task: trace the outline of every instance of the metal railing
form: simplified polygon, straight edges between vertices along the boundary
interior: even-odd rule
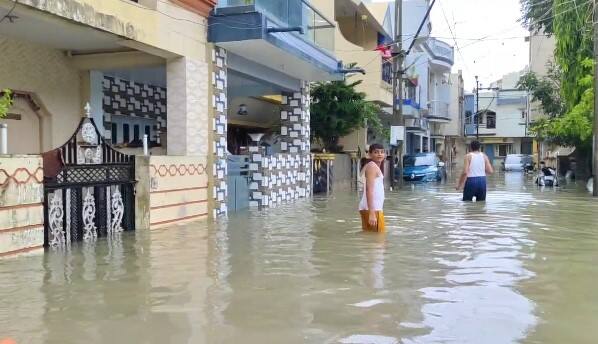
[[[435,56],[436,57],[442,59],[447,60],[447,62],[454,63],[454,48],[448,44],[442,41],[438,40],[434,38],[427,39],[427,44],[430,49]]]
[[[306,0],[279,0],[275,1],[269,0],[219,0],[217,8],[223,8],[247,6],[251,6],[257,11],[267,14],[274,24],[281,27],[299,27],[303,28],[303,34],[294,33],[320,47],[334,52],[334,36],[335,24],[322,14]]]
[[[392,85],[392,63],[389,61],[384,60],[386,59],[382,59],[382,80],[387,83],[387,84]]]
[[[431,100],[429,104],[429,116],[436,117],[450,118],[449,117],[449,105],[447,102],[435,100]]]

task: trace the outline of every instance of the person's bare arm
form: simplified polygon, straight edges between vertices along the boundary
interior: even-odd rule
[[[485,168],[486,174],[490,175],[494,173],[494,170],[492,164],[490,162],[488,157],[484,153],[485,164]]]
[[[465,157],[464,162],[464,166],[463,171],[459,179],[456,189],[460,190],[464,187],[467,177],[470,167],[470,156],[468,153]]]
[[[368,222],[370,226],[377,226],[377,219],[376,212],[374,208],[374,193],[375,181],[377,177],[377,170],[370,162],[366,167],[365,173],[366,181],[366,197],[369,213]]]

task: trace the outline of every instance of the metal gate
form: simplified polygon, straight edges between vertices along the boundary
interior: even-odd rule
[[[54,150],[44,153],[44,232],[45,246],[56,247],[64,246],[76,241],[94,241],[97,237],[106,236],[126,230],[135,230],[134,202],[135,170],[134,156],[118,152],[105,142],[92,119],[88,117],[82,119],[76,131],[66,144]]]

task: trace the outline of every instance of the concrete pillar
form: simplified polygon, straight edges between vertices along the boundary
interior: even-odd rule
[[[419,149],[420,153],[423,153],[423,141],[424,137],[423,135],[419,135],[420,143]]]
[[[187,57],[168,60],[167,65],[167,155],[207,157],[209,145],[208,87],[208,63],[191,59]]]
[[[227,54],[226,50],[215,46],[211,53],[212,63],[212,94],[213,127],[212,137],[213,189],[213,197],[214,201],[213,216],[218,217],[225,216],[228,210],[227,205],[228,194],[227,185],[227,114]]]
[[[434,150],[431,145],[431,135],[427,137],[427,142],[428,152],[433,152]]]

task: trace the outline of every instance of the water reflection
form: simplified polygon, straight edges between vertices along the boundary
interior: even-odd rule
[[[594,296],[595,278],[598,274],[598,226],[595,222],[598,204],[572,186],[542,192],[521,174],[501,175],[489,183],[492,190],[486,203],[462,203],[460,195],[443,184],[415,185],[389,195],[387,211],[388,232],[384,235],[362,233],[355,208],[358,195],[340,192],[328,199],[316,199],[312,202],[282,206],[267,213],[238,214],[216,225],[201,223],[148,232],[127,233],[42,254],[0,260],[0,337],[10,336],[22,343],[72,343],[91,342],[128,343],[559,343],[592,343],[598,335],[598,302]]]

